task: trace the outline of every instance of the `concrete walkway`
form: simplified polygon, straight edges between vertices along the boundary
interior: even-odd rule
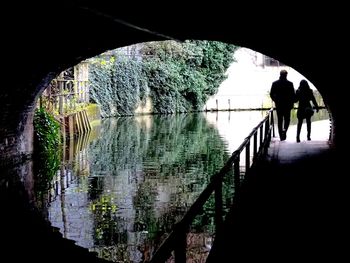
[[[237,192],[234,206],[228,216],[223,228],[223,233],[218,233],[207,262],[315,262],[328,260],[328,262],[349,262],[348,248],[346,244],[349,238],[348,234],[349,224],[346,216],[348,208],[347,189],[347,179],[340,167],[343,163],[339,160],[339,155],[333,151],[326,140],[318,140],[295,142],[295,136],[291,137],[288,133],[287,141],[281,141],[277,138],[273,138],[267,156],[248,177],[241,189]]]

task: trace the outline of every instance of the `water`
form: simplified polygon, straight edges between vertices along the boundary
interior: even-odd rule
[[[64,160],[60,169],[50,184],[50,189],[46,195],[42,195],[40,205],[44,213],[53,226],[58,227],[65,238],[75,240],[77,245],[96,251],[100,257],[117,262],[143,262],[151,257],[162,241],[167,237],[175,223],[179,221],[208,183],[212,175],[222,167],[232,153],[250,132],[265,116],[266,111],[245,111],[241,112],[224,112],[155,116],[124,117],[104,120],[101,125],[99,133],[93,136],[89,134],[70,144],[64,151]],[[215,226],[213,216],[213,197],[205,207],[203,213],[195,219],[187,238],[188,248],[187,254],[189,258],[203,263],[212,244]],[[232,177],[228,176],[224,183],[223,196],[225,208],[229,207],[233,192]]]

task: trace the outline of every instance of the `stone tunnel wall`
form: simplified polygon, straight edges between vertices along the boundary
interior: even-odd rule
[[[142,42],[172,39],[182,40],[189,39],[214,40],[226,42],[255,50],[294,68],[309,79],[321,93],[332,115],[334,142],[339,142],[346,138],[346,111],[340,108],[346,106],[345,86],[343,76],[347,75],[344,68],[339,67],[344,61],[344,52],[348,47],[343,34],[335,33],[347,30],[340,16],[328,21],[321,12],[313,13],[313,23],[303,23],[310,20],[309,13],[296,11],[299,19],[295,19],[294,13],[286,14],[283,20],[284,31],[278,30],[274,16],[267,16],[261,22],[261,15],[265,9],[254,9],[247,7],[250,13],[236,12],[232,16],[232,10],[225,10],[220,6],[208,6],[204,11],[210,14],[220,11],[220,16],[215,16],[215,19],[204,19],[201,12],[183,12],[183,7],[174,5],[171,9],[155,9],[150,6],[136,6],[130,3],[123,8],[113,5],[113,1],[103,2],[95,2],[90,6],[81,6],[74,1],[68,3],[53,0],[51,6],[38,3],[23,4],[20,9],[16,5],[7,7],[11,18],[4,22],[13,25],[3,32],[2,36],[4,40],[3,59],[6,65],[3,75],[11,82],[7,85],[3,84],[0,96],[0,160],[2,164],[20,160],[31,153],[33,140],[32,113],[34,102],[44,87],[55,75],[87,58],[97,55],[107,50]],[[142,10],[143,15],[135,15],[135,9]]]

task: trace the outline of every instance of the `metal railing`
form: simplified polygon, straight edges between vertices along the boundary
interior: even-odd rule
[[[233,188],[238,189],[242,183],[248,170],[253,166],[255,161],[265,154],[271,140],[271,136],[275,136],[274,125],[273,109],[270,109],[267,113],[267,115],[252,131],[245,139],[241,145],[234,151],[222,169],[213,176],[210,182],[197,199],[189,209],[180,222],[175,225],[173,230],[160,246],[153,256],[150,262],[153,263],[164,262],[171,257],[172,252],[174,251],[175,262],[177,263],[181,262],[186,263],[187,233],[195,217],[201,213],[205,204],[209,199],[213,192],[215,196],[215,229],[216,233],[222,225],[224,219],[223,216],[223,202],[222,198],[223,182],[224,176],[233,169],[234,174],[233,183]],[[241,154],[244,150],[245,155],[244,170],[240,165]],[[250,143],[253,139],[253,144]]]

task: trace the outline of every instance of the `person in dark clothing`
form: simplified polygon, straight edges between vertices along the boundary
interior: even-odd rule
[[[270,94],[271,98],[275,104],[277,115],[278,129],[280,140],[282,141],[286,139],[286,135],[290,122],[290,117],[291,109],[293,108],[295,99],[295,92],[294,88],[293,83],[287,80],[287,76],[288,72],[285,70],[281,70],[279,79],[273,82],[271,87]]]
[[[297,119],[298,117],[297,132],[296,140],[299,144],[300,140],[300,135],[301,129],[303,122],[304,119],[306,119],[307,127],[307,140],[311,140],[311,118],[314,112],[310,102],[311,100],[317,112],[319,111],[319,107],[311,89],[309,86],[308,82],[305,80],[301,80],[300,84],[296,92],[296,102],[298,102]]]

